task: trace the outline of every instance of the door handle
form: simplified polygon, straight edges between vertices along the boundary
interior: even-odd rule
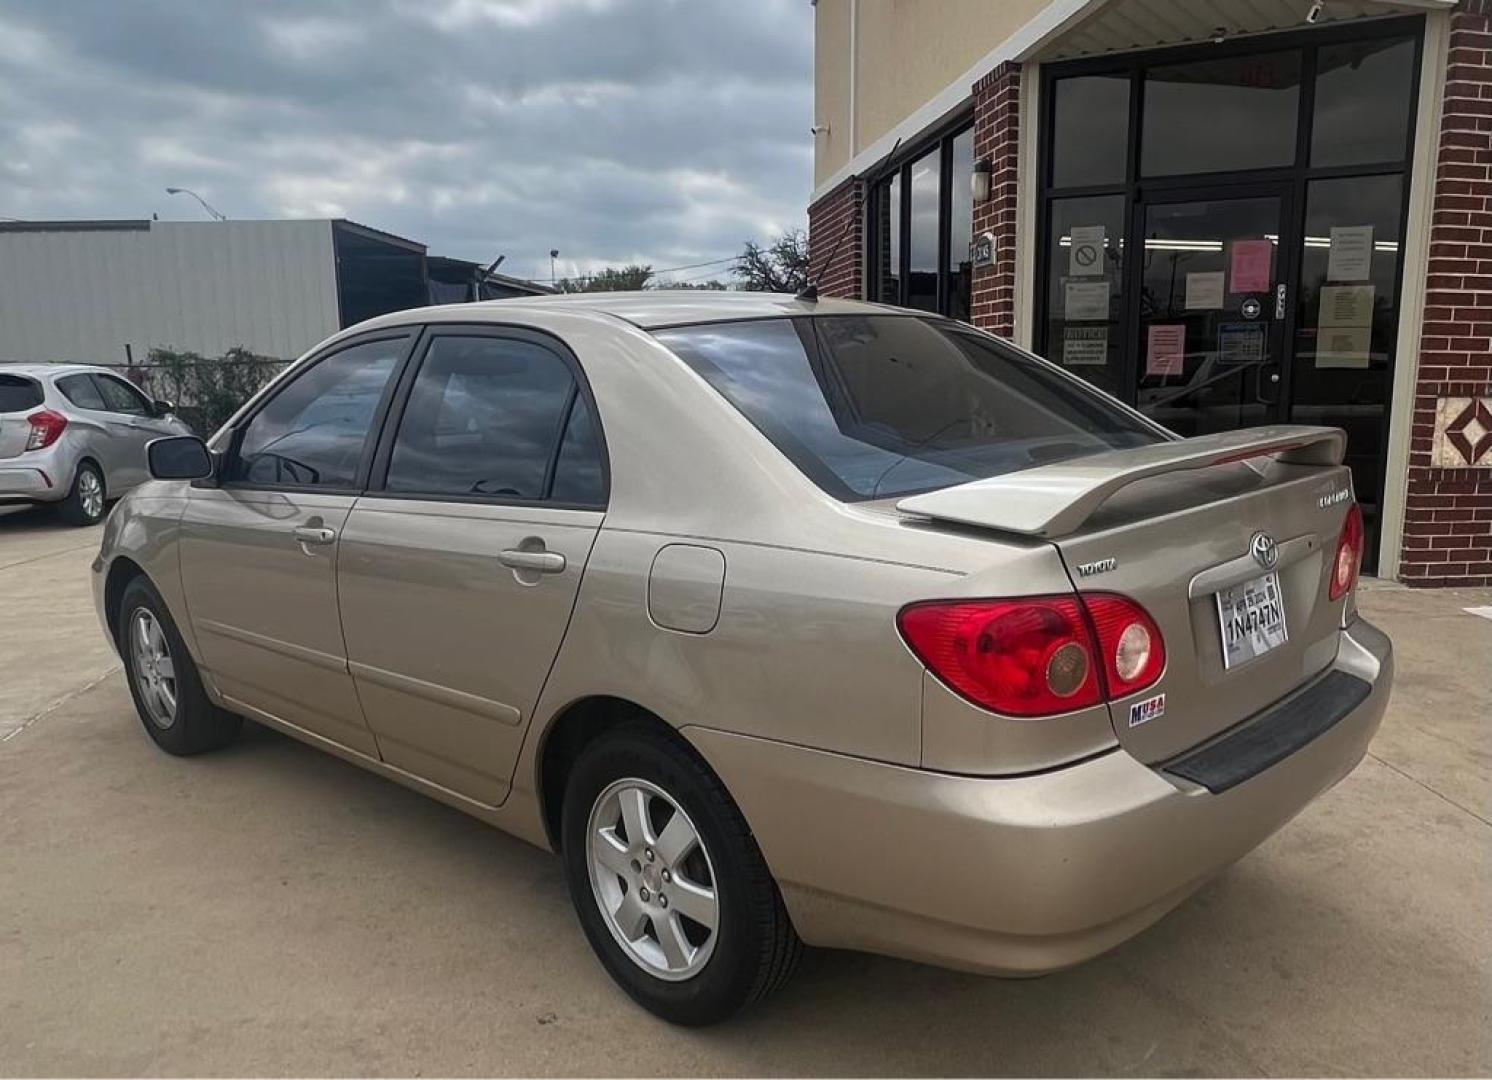
[[[499,552],[498,561],[503,565],[516,570],[526,570],[539,573],[552,574],[563,572],[567,565],[564,555],[556,552],[507,549]]]
[[[332,528],[308,526],[298,526],[293,529],[294,538],[303,545],[326,545],[332,543],[337,536]]]

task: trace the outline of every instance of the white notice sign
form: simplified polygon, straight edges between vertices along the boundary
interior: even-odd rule
[[[1373,252],[1373,225],[1332,227],[1331,234],[1327,276],[1328,281],[1366,281],[1371,275],[1371,260]]]
[[[1110,289],[1108,280],[1078,281],[1069,279],[1065,286],[1064,318],[1068,321],[1108,321]]]
[[[1190,310],[1214,310],[1224,308],[1225,271],[1187,273],[1185,285],[1185,309]]]
[[[1071,229],[1069,255],[1069,275],[1075,277],[1101,276],[1106,274],[1105,257],[1106,242],[1105,227],[1101,225],[1088,226],[1075,226]]]
[[[1069,327],[1064,330],[1062,361],[1064,366],[1104,366],[1107,362],[1108,336],[1108,327]]]

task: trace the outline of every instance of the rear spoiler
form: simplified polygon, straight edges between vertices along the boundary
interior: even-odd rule
[[[905,498],[897,502],[897,509],[912,515],[1045,538],[1061,537],[1073,533],[1120,489],[1143,479],[1174,472],[1201,469],[1269,455],[1284,463],[1317,466],[1339,465],[1343,459],[1347,437],[1341,429],[1328,427],[1275,425],[1165,442],[1131,449],[1114,450],[989,478]]]

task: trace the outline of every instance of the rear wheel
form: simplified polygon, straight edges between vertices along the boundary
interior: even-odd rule
[[[106,504],[106,492],[101,472],[92,463],[85,461],[78,465],[69,495],[59,504],[59,514],[67,524],[86,526],[95,524],[103,518]]]
[[[584,750],[571,771],[566,790],[562,828],[563,855],[573,903],[591,945],[614,980],[640,1004],[666,1020],[687,1025],[714,1024],[784,985],[803,951],[752,833],[720,782],[699,759],[666,734],[645,725],[628,725],[602,736]]]
[[[171,754],[186,756],[217,749],[231,742],[241,728],[241,718],[213,705],[206,695],[198,671],[158,593],[144,577],[137,577],[125,588],[119,611],[117,633],[130,691],[145,730],[157,745]]]

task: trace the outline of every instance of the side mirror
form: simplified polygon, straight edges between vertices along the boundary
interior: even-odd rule
[[[153,478],[167,480],[197,480],[210,478],[215,471],[213,459],[204,441],[196,436],[184,435],[159,438],[151,441],[147,447],[147,459],[149,471]]]
[[[157,399],[151,403],[153,413],[158,417],[165,417],[175,412],[176,406],[174,402],[163,399]]]

